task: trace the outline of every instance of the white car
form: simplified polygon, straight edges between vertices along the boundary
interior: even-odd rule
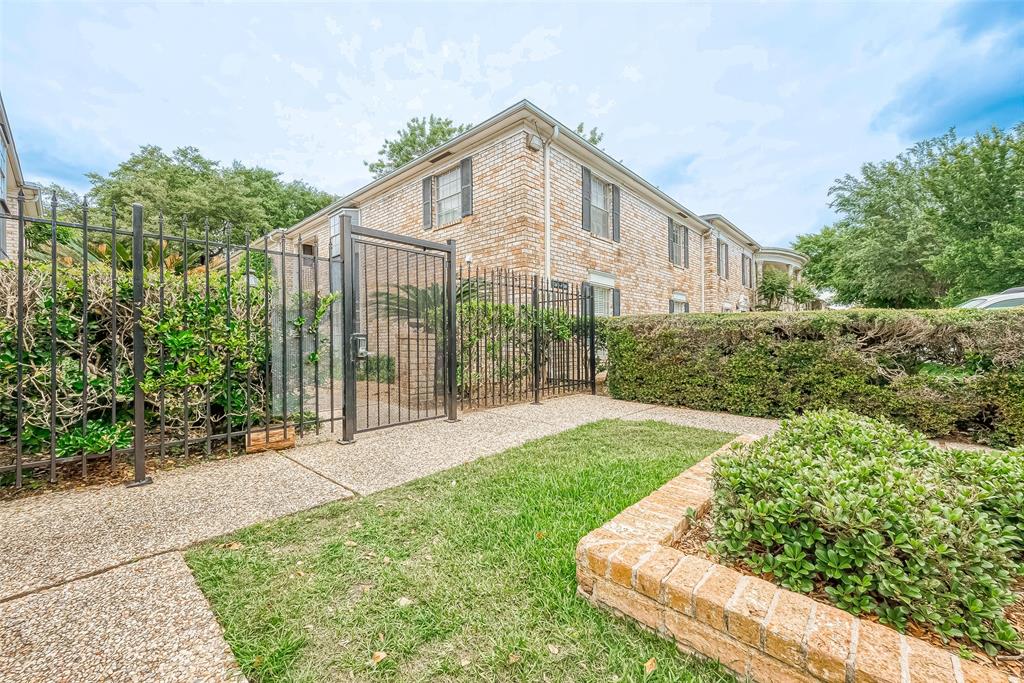
[[[1010,292],[1011,291],[972,299],[959,305],[957,308],[988,309],[1012,308],[1024,306],[1024,291],[1016,292]]]

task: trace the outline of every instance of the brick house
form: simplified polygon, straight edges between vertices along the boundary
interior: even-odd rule
[[[598,315],[707,311],[736,311],[754,308],[759,244],[720,214],[699,216],[529,102],[524,100],[389,174],[366,185],[277,235],[295,248],[325,256],[336,254],[340,248],[340,215],[348,214],[357,225],[439,241],[456,240],[459,261],[481,268],[508,268],[533,273],[557,282],[589,282],[594,288]]]
[[[24,180],[13,136],[2,98],[0,96],[0,213],[18,217],[18,193],[25,192],[25,215],[32,217],[41,216],[41,188],[37,185]],[[16,220],[0,217],[0,259],[17,259],[18,247],[18,226]]]

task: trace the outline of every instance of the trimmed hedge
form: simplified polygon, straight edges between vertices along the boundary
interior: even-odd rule
[[[710,549],[719,556],[738,561],[790,589],[806,593],[818,592],[847,612],[876,614],[882,622],[903,631],[911,619],[945,636],[965,638],[994,654],[1001,649],[1017,652],[1024,646],[1003,612],[1014,600],[1013,583],[1024,568],[1024,448],[1012,451],[942,450],[929,444],[923,435],[895,425],[841,410],[812,412],[784,423],[777,433],[717,459],[714,465],[713,541]]]
[[[601,326],[608,350],[608,387],[612,397],[762,417],[782,417],[822,408],[846,408],[864,415],[887,418],[931,436],[963,435],[981,443],[1003,446],[1024,444],[1024,310],[982,311],[959,309],[920,311],[858,309],[846,311],[728,314],[689,314],[612,318]]]

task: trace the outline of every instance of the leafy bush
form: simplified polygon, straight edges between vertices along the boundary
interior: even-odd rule
[[[887,421],[862,417],[847,411],[816,411],[786,422],[776,434],[715,460],[712,550],[723,557],[742,561],[756,572],[771,575],[786,588],[806,593],[821,589],[837,606],[853,613],[875,613],[882,622],[902,630],[910,618],[948,637],[965,637],[991,651],[1020,647],[1019,637],[1004,616],[1005,607],[1013,602],[1012,583],[1024,565],[1024,448],[1008,452],[940,451],[921,435]]]
[[[55,291],[51,287],[50,265],[31,262],[25,264],[24,287],[26,311],[23,368],[24,415],[23,442],[26,454],[49,451],[51,408],[55,416],[58,457],[80,453],[100,453],[130,444],[131,430],[120,420],[130,418],[135,387],[132,374],[132,274],[130,269],[118,269],[116,294],[109,264],[90,263],[88,281],[83,283],[81,265],[57,266]],[[211,268],[209,298],[205,289],[205,273],[191,273],[187,283],[181,273],[168,270],[161,288],[156,269],[146,269],[142,314],[147,366],[142,385],[147,404],[147,423],[162,424],[176,434],[210,423],[215,432],[244,424],[247,404],[256,418],[264,414],[267,394],[264,384],[264,313],[262,280],[247,288],[244,268],[235,268],[229,281],[224,271]],[[14,264],[0,262],[0,445],[12,445],[16,433],[17,309],[17,270]],[[51,383],[51,352],[56,359],[55,381]],[[56,310],[56,335],[51,335],[51,317]],[[83,300],[87,292],[89,301],[83,319]],[[51,385],[57,401],[51,403]]]
[[[1024,444],[1024,311],[979,311],[957,309],[937,311],[866,310],[624,317],[609,319],[604,327],[609,357],[608,387],[613,397],[766,417],[785,417],[794,413],[830,407],[847,408],[866,415],[889,418],[934,437],[961,433],[979,442],[1003,446]]]
[[[396,368],[395,357],[388,355],[373,355],[360,362],[356,366],[356,381],[363,381],[368,379],[373,381],[390,384],[395,382],[396,376]]]

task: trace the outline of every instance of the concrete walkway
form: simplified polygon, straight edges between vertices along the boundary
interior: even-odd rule
[[[466,414],[456,424],[437,420],[359,435],[355,444],[341,446],[326,435],[289,451],[245,456],[154,475],[154,485],[133,489],[113,486],[52,493],[0,504],[0,681],[220,681],[240,678],[221,630],[180,554],[192,544],[244,527],[329,502],[377,491],[602,418],[650,419],[735,433],[766,433],[778,426],[775,421],[646,405],[593,396],[570,396],[535,405],[524,404]]]

